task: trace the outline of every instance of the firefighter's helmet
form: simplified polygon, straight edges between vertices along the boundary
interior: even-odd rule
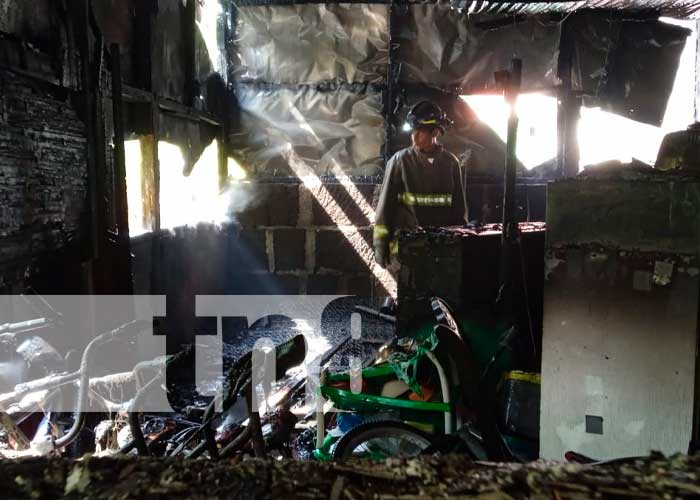
[[[435,104],[427,100],[423,100],[414,105],[408,112],[406,126],[406,130],[414,130],[420,128],[439,128],[444,133],[447,128],[452,125],[452,121],[448,118],[441,108]]]

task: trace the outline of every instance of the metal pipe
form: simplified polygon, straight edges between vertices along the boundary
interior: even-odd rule
[[[192,450],[192,451],[185,456],[185,458],[192,459],[197,458],[203,454],[207,449],[208,448],[208,444],[206,440],[201,442]]]
[[[46,318],[36,318],[38,319],[29,320],[21,322],[15,323],[7,323],[0,325],[0,334],[13,333],[19,330],[31,329],[33,330],[39,327],[47,325],[48,322]]]
[[[396,317],[382,313],[381,312],[371,308],[363,306],[355,306],[355,311],[364,313],[391,323],[396,323]]]
[[[81,361],[80,370],[80,385],[76,405],[76,412],[77,414],[72,427],[66,434],[54,442],[54,448],[59,449],[64,448],[70,444],[77,438],[85,423],[86,417],[83,407],[87,401],[89,388],[89,360],[94,349],[100,345],[112,341],[119,336],[127,332],[131,332],[135,328],[141,326],[148,327],[148,322],[141,320],[136,320],[125,324],[115,329],[100,335],[91,341],[85,349]]]
[[[317,389],[315,415],[316,413],[316,425],[317,429],[316,438],[316,448],[322,449],[325,438],[325,424],[323,406],[323,399],[321,391],[321,387],[325,384],[326,378],[326,373],[324,369],[320,374],[319,379],[319,385]]]
[[[506,100],[510,106],[510,114],[508,122],[505,166],[504,181],[503,216],[503,236],[511,241],[514,241],[513,233],[509,232],[515,222],[515,190],[517,167],[517,136],[519,120],[516,110],[517,97],[521,87],[522,63],[521,59],[513,59],[508,85],[504,93]]]
[[[25,396],[30,393],[55,388],[72,383],[80,378],[80,372],[78,371],[69,374],[57,375],[53,375],[15,386],[15,391],[0,395],[0,405],[15,404]]]
[[[215,439],[215,434],[212,425],[217,399],[215,397],[205,410],[202,418],[202,422],[204,441],[205,449],[208,449],[211,459],[219,459],[219,454]],[[193,451],[188,457],[194,453],[194,449]],[[201,446],[201,444],[197,447]]]
[[[54,375],[26,383],[17,385],[15,391],[13,392],[0,395],[0,405],[4,405],[8,403],[8,412],[14,405],[21,405],[25,398],[35,393],[57,388],[74,383],[79,387],[80,372],[78,371],[73,373],[61,375]],[[119,383],[124,384],[130,382],[133,376],[133,372],[125,372],[98,377],[90,379],[89,386],[91,389],[100,384],[115,384]]]
[[[161,381],[163,377],[163,373],[159,372],[156,376],[151,379],[146,385],[137,392],[130,406],[128,414],[128,420],[133,439],[140,456],[149,456],[148,448],[140,424],[138,408],[144,396],[148,391],[152,387]]]
[[[246,441],[250,439],[251,429],[249,426],[246,426],[236,438],[228,444],[221,450],[220,454],[221,458],[225,458],[242,446]]]
[[[139,363],[135,365],[132,371],[135,381],[137,389],[141,389],[145,384],[142,384],[142,380],[141,375],[144,371],[150,370],[157,373],[164,367],[167,360],[167,356],[162,356],[151,360],[139,362]]]
[[[515,189],[517,169],[517,158],[516,154],[517,142],[517,134],[519,121],[515,106],[521,85],[522,73],[522,60],[513,58],[504,94],[506,100],[510,106],[510,114],[508,122],[508,126],[504,175],[501,254],[499,293],[499,302],[503,302],[506,310],[510,311],[512,304],[511,289],[513,260],[512,256],[514,244],[517,238],[518,227],[515,215]]]
[[[138,451],[139,455],[144,456],[148,456],[149,454],[148,448],[142,430],[140,426],[139,413],[131,411],[128,414],[128,421],[132,435],[133,441]]]
[[[440,380],[443,402],[449,405],[451,402],[449,380],[444,369],[432,352],[429,351],[425,354],[437,369]],[[445,414],[444,417],[445,434],[452,434],[453,432],[452,412],[448,410]]]

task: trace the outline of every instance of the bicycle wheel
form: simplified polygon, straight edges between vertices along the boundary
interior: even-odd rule
[[[387,420],[366,423],[357,426],[340,438],[333,451],[333,460],[342,461],[352,458],[368,458],[379,461],[393,457],[411,457],[416,456],[431,445],[431,436],[401,422]]]

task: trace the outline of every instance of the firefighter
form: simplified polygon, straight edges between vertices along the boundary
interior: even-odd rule
[[[700,170],[700,123],[696,122],[688,126],[686,130],[680,131],[672,132],[664,136],[660,147],[655,165],[656,170],[671,171],[673,170],[698,173]]]
[[[419,227],[434,227],[464,224],[467,220],[466,198],[464,192],[463,179],[457,158],[438,143],[438,138],[452,122],[446,116],[440,107],[429,101],[420,101],[409,110],[406,126],[411,130],[412,146],[398,152],[388,161],[377,207],[373,238],[376,261],[383,267],[395,267],[398,247],[395,237],[397,230]]]

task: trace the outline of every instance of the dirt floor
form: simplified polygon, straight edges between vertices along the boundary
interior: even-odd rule
[[[365,462],[339,464],[293,461],[273,461],[250,460],[244,462],[196,460],[192,461],[124,458],[120,459],[87,457],[79,461],[56,459],[29,459],[21,461],[0,460],[0,497],[46,499],[61,497],[107,499],[215,498],[240,499],[281,498],[366,499],[472,498],[495,500],[526,498],[581,499],[600,498],[631,499],[687,498],[700,496],[700,455],[665,458],[661,456],[597,466],[568,465],[538,462],[526,465],[474,463],[460,456],[390,461],[381,465]]]

